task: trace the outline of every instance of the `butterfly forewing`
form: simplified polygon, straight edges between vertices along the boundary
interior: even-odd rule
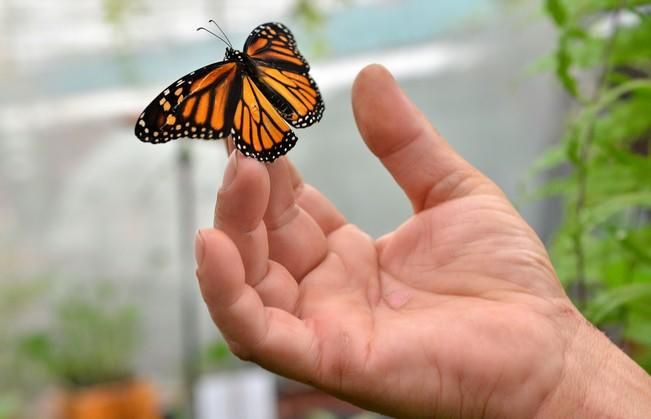
[[[283,68],[306,73],[309,71],[309,65],[305,59],[299,51],[294,37],[287,27],[279,23],[270,22],[257,26],[251,33],[245,42],[244,51],[246,55],[255,60],[259,60],[276,67]]]
[[[151,102],[141,115],[135,127],[135,135],[144,142],[159,143],[182,137],[209,139],[216,138],[222,138],[231,131],[232,115],[241,83],[237,62],[220,62],[202,68],[185,76],[173,83]]]

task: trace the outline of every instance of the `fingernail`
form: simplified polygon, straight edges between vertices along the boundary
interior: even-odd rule
[[[227,164],[227,168],[226,169],[223,178],[222,187],[226,187],[232,182],[235,177],[237,171],[237,167],[238,159],[236,155],[238,154],[237,150],[234,150],[229,157]]]
[[[195,236],[195,258],[197,265],[199,268],[202,264],[204,256],[204,241],[203,234],[202,230],[198,230]]]

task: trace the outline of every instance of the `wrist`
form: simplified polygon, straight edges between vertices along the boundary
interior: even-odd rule
[[[549,395],[538,411],[537,418],[556,418],[585,417],[596,418],[600,417],[633,419],[651,417],[651,377],[630,358],[609,340],[603,333],[581,318],[581,324],[566,351],[564,355],[564,371],[561,379],[554,392]]]

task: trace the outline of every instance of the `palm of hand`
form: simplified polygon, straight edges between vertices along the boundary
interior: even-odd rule
[[[416,412],[445,412],[466,417],[478,416],[501,404],[500,399],[518,394],[532,363],[543,363],[547,367],[543,381],[551,387],[560,373],[560,359],[540,359],[539,353],[563,353],[565,341],[553,329],[563,309],[564,294],[554,275],[543,247],[535,235],[504,200],[486,194],[452,200],[416,214],[395,231],[375,242],[353,226],[346,226],[331,234],[328,257],[302,279],[296,315],[309,323],[316,333],[321,354],[317,382],[331,391],[352,398],[358,403],[387,412],[393,405],[404,416],[406,407]],[[545,391],[541,388],[518,406],[512,402],[512,409],[534,409]],[[460,390],[464,386],[480,390],[481,398],[464,401]],[[424,402],[417,396],[408,406],[397,406],[397,400],[405,400],[424,391],[434,396]],[[393,384],[369,396],[373,383],[386,380]]]

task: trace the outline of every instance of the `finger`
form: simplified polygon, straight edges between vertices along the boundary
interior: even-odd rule
[[[223,183],[218,193],[214,225],[225,232],[235,244],[241,255],[247,283],[253,286],[257,285],[267,273],[269,255],[266,230],[262,220],[268,202],[270,188],[268,175],[263,165],[253,159],[247,158],[237,151],[232,151],[224,174]]]
[[[231,136],[230,135],[226,137],[223,142],[225,150],[226,150],[227,156],[231,156],[230,155],[234,149],[235,151],[235,146]]]
[[[253,287],[260,297],[263,303],[267,307],[275,307],[294,314],[299,297],[299,292],[298,283],[285,267],[274,261],[269,261],[268,264],[267,274]]]
[[[297,318],[284,311],[264,306],[260,297],[245,281],[244,267],[238,249],[230,238],[218,229],[202,230],[197,236],[196,253],[198,266],[197,275],[201,291],[212,318],[236,355],[244,359],[250,359],[273,371],[304,381],[310,380],[315,376],[318,355],[314,332]],[[272,269],[269,274],[275,275]]]
[[[267,228],[269,247],[269,257],[286,267],[289,272],[299,281],[325,258],[327,251],[327,240],[319,225],[302,209],[297,205],[289,167],[286,158],[280,158],[273,164],[267,166],[271,189],[267,210],[264,216],[264,221]]]
[[[222,187],[219,192],[215,216],[215,226],[224,231],[235,244],[241,256],[247,284],[253,286],[266,306],[274,307],[293,312],[298,298],[298,286],[296,281],[285,268],[270,261],[266,227],[261,220],[268,202],[269,190],[269,178],[264,166],[253,159],[244,157],[239,151],[233,151],[229,159]]]
[[[476,193],[502,194],[495,185],[457,154],[445,141],[400,89],[395,80],[386,69],[378,65],[371,65],[362,70],[355,80],[352,96],[354,115],[361,134],[368,147],[381,161],[410,199],[415,212],[434,206],[444,201]]]
[[[330,201],[315,188],[308,184],[304,183],[300,174],[294,165],[288,160],[287,160],[294,193],[297,205],[310,215],[319,226],[326,236],[338,229],[346,224],[346,219]]]

